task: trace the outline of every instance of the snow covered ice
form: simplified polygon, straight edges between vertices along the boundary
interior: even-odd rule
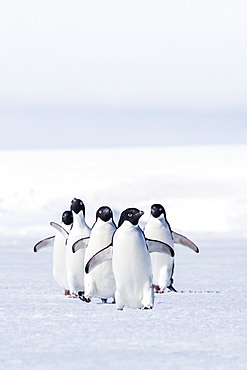
[[[1,314],[0,369],[76,369],[80,368],[127,369],[159,368],[172,369],[246,369],[247,359],[247,298],[246,287],[247,275],[246,262],[247,176],[246,172],[247,146],[220,146],[102,149],[43,151],[0,151],[1,172],[0,217],[1,242],[0,247]],[[201,249],[198,255],[187,248],[177,244],[176,252],[174,284],[179,293],[169,292],[155,295],[154,309],[149,311],[125,308],[119,312],[113,304],[102,304],[100,299],[94,298],[90,304],[65,297],[52,276],[52,249],[44,249],[35,255],[32,248],[37,241],[54,233],[48,222],[53,221],[59,222],[63,211],[69,208],[70,201],[75,196],[84,200],[86,208],[86,221],[92,227],[96,210],[103,205],[109,205],[114,211],[116,222],[121,211],[130,206],[137,207],[145,212],[141,226],[148,220],[151,204],[160,203],[164,205],[172,229],[185,235],[194,241]]]

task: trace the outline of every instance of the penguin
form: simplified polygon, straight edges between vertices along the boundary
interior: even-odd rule
[[[85,249],[87,246],[89,240],[91,229],[86,223],[85,218],[85,205],[81,199],[74,198],[71,202],[71,209],[73,216],[73,224],[68,237],[66,245],[65,264],[67,272],[67,277],[70,294],[70,298],[75,298],[84,294],[84,261]],[[85,248],[81,248],[75,255],[72,251],[72,247],[75,242],[80,239],[82,244],[83,242]]]
[[[49,237],[38,242],[34,247],[34,252],[38,252],[41,249],[45,247],[52,246],[53,248],[53,276],[55,280],[61,288],[63,288],[65,295],[69,295],[69,290],[67,278],[67,272],[65,266],[65,253],[66,249],[65,245],[69,230],[73,221],[72,211],[63,211],[61,225],[51,221],[50,225],[56,228],[57,232],[55,236]]]
[[[192,249],[197,253],[199,252],[198,247],[191,241],[182,235],[177,233],[173,232],[168,221],[167,222],[166,213],[164,207],[160,204],[153,204],[151,207],[151,212],[150,217],[144,228],[144,233],[146,237],[164,242],[174,248],[174,243],[182,244]],[[153,253],[151,256],[153,274],[154,292],[157,293],[163,293],[167,287],[171,291],[177,291],[173,286],[174,260],[174,257],[168,255],[157,253]]]
[[[108,298],[113,298],[113,303],[115,300],[115,293],[116,287],[115,280],[112,269],[112,261],[108,260],[103,262],[92,271],[85,275],[84,285],[85,289],[84,297],[82,299],[89,303],[92,297],[101,298],[102,302],[106,303]],[[116,226],[113,220],[113,214],[111,209],[107,206],[101,206],[96,213],[96,220],[92,228],[88,245],[85,251],[85,263],[95,254],[107,245],[111,243],[113,235],[116,229]],[[73,251],[76,251],[80,241],[79,241],[73,245]]]
[[[121,213],[117,229],[114,234],[112,243],[93,256],[86,265],[85,272],[88,273],[99,264],[103,261],[112,258],[113,273],[116,281],[116,291],[115,295],[116,301],[116,306],[118,310],[122,310],[126,306],[131,308],[148,309],[152,309],[154,304],[154,293],[152,277],[152,270],[151,261],[149,253],[157,251],[174,256],[174,251],[170,246],[164,243],[146,239],[143,232],[138,224],[140,217],[145,213],[136,208],[128,208]]]

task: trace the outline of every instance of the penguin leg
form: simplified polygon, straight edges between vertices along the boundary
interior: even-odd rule
[[[90,302],[92,297],[94,296],[95,288],[95,283],[90,275],[86,275],[84,280],[85,288],[84,297],[86,302]]]
[[[66,289],[64,291],[64,295],[66,296],[70,295],[70,291]]]
[[[157,293],[158,293],[160,289],[159,285],[153,285],[154,289],[154,292]]]
[[[76,298],[78,296],[77,287],[77,281],[75,276],[71,274],[68,274],[67,277],[69,288],[70,293],[69,298]]]
[[[107,303],[107,299],[101,298],[102,303],[106,304]]]
[[[164,265],[160,270],[158,282],[159,284],[159,289],[157,293],[164,293],[165,289],[169,286],[172,285],[172,276],[174,263],[172,260],[172,264],[168,265]]]
[[[117,290],[115,294],[116,300],[116,306],[117,310],[123,310],[123,309],[125,305],[122,301],[121,298],[121,297],[118,291]]]
[[[154,291],[153,284],[147,283],[149,284],[145,284],[143,288],[143,297],[142,301],[141,301],[143,305],[143,309],[151,309],[153,307],[154,301]]]

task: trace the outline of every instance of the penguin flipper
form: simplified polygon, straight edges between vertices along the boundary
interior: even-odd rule
[[[146,238],[146,242],[148,249],[150,253],[156,252],[168,254],[169,256],[174,257],[175,253],[172,247],[171,247],[167,244],[163,242],[156,240],[154,240]]]
[[[89,237],[85,237],[78,240],[72,245],[72,252],[74,253],[80,249],[86,248],[88,244],[88,239],[91,237],[87,236]]]
[[[41,249],[45,247],[52,247],[54,246],[54,242],[55,236],[51,236],[53,237],[49,237],[42,240],[35,244],[34,248],[33,249],[34,252],[38,252]]]
[[[50,225],[53,227],[62,234],[65,239],[67,239],[69,234],[61,225],[55,222],[50,222]]]
[[[195,244],[190,240],[184,236],[173,231],[172,232],[172,236],[174,243],[183,245],[188,247],[194,251],[194,252],[199,253],[199,249],[196,244]]]
[[[85,272],[88,273],[94,268],[103,262],[107,260],[111,260],[112,259],[113,249],[113,245],[111,244],[109,245],[95,254],[95,255],[90,258],[85,267]]]

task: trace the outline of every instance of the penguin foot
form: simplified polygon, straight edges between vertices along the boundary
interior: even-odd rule
[[[90,303],[91,301],[91,299],[89,298],[84,297],[86,296],[79,296],[79,299],[85,302]]]
[[[102,303],[105,303],[103,304],[107,303],[107,299],[103,299],[101,298]]]
[[[116,302],[114,298],[112,302],[110,303],[115,304],[116,304]]]
[[[170,291],[172,291],[177,292],[177,290],[171,285],[167,287]]]
[[[146,310],[147,309],[152,309],[153,308],[152,305],[148,305],[142,308]]]
[[[79,296],[75,293],[70,294],[68,297],[71,298],[76,298]]]
[[[164,288],[162,288],[158,285],[154,285],[153,288],[154,286],[154,293],[164,293]]]
[[[83,296],[84,295],[84,291],[79,291],[78,294],[78,296]]]
[[[123,305],[117,304],[116,306],[117,310],[121,310],[122,311],[125,306]]]
[[[158,293],[160,289],[159,285],[153,285],[154,289],[154,292],[157,293]]]
[[[66,296],[70,295],[70,291],[65,289],[64,294]]]

